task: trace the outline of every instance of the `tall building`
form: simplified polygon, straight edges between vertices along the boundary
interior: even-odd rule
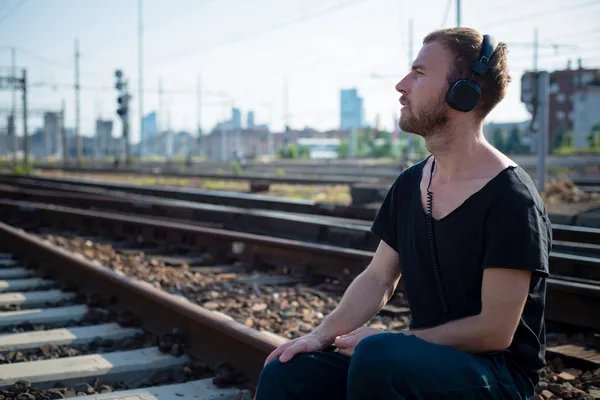
[[[156,155],[156,148],[158,128],[157,123],[157,113],[154,111],[145,116],[142,121],[141,143],[140,150],[142,156],[152,155]]]
[[[247,118],[247,128],[252,128],[255,126],[254,113],[253,111],[248,111]]]
[[[357,129],[362,127],[364,123],[364,119],[363,98],[359,96],[356,88],[350,89],[342,89],[340,92],[340,130],[346,130]]]
[[[43,154],[47,157],[52,156],[57,154],[59,150],[59,143],[61,123],[61,114],[58,112],[44,112],[44,132],[43,136],[44,150]]]
[[[239,108],[232,108],[232,116],[231,120],[233,129],[241,129],[241,112]]]

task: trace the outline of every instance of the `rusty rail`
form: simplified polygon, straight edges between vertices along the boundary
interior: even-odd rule
[[[255,384],[267,355],[285,340],[247,327],[224,315],[210,311],[137,280],[122,276],[109,269],[57,247],[0,221],[0,237],[3,247],[8,248],[22,259],[30,263],[42,265],[55,279],[73,283],[80,292],[97,294],[109,304],[108,308],[118,313],[130,312],[140,319],[141,326],[158,335],[170,334],[176,328],[185,342],[187,354],[207,363],[212,369],[224,364],[233,366]]]

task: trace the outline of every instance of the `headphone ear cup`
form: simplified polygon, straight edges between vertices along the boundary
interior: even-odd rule
[[[446,102],[450,107],[459,111],[466,112],[473,110],[479,101],[481,94],[479,86],[473,81],[465,79],[459,79],[453,83],[449,89],[446,96]]]

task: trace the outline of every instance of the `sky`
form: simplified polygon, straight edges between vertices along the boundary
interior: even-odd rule
[[[456,0],[431,0],[419,2],[396,0],[142,0],[143,50],[143,73],[141,86],[138,59],[138,0],[0,0],[0,76],[9,75],[11,62],[11,48],[15,47],[17,68],[26,68],[29,82],[28,103],[31,113],[28,123],[30,132],[43,124],[39,110],[59,110],[64,99],[68,127],[75,124],[75,39],[80,45],[80,113],[82,135],[93,135],[97,117],[115,120],[115,136],[122,130],[116,111],[115,69],[120,68],[128,79],[133,98],[131,104],[132,140],[139,140],[139,86],[143,87],[143,114],[158,111],[160,128],[194,131],[198,123],[208,132],[216,123],[230,118],[232,106],[241,108],[244,122],[249,109],[254,111],[256,124],[265,123],[280,131],[288,121],[291,128],[335,129],[339,127],[339,90],[356,87],[364,100],[366,124],[374,125],[378,117],[380,128],[392,129],[399,112],[398,94],[393,87],[408,71],[421,46],[422,38],[432,30],[458,25]],[[488,117],[489,122],[522,121],[530,117],[520,100],[520,75],[534,65],[534,30],[539,32],[538,68],[551,71],[565,68],[569,59],[576,67],[578,57],[586,68],[600,67],[600,0],[489,0],[485,1],[461,0],[461,24],[495,36],[508,44],[512,80],[506,98]],[[0,93],[0,110],[11,107],[12,93],[4,91]],[[4,125],[4,114],[0,113],[0,127]],[[158,95],[161,81],[164,95]],[[409,21],[413,26],[411,43]],[[20,135],[22,122],[17,120]]]

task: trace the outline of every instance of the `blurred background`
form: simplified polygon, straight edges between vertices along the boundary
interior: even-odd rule
[[[417,3],[400,0],[303,0],[270,1],[208,0],[78,0],[4,0],[0,1],[0,158],[7,160],[14,149],[18,158],[23,158],[23,131],[28,130],[27,156],[37,162],[52,162],[65,156],[81,163],[112,162],[130,155],[132,162],[180,160],[226,162],[275,158],[366,159],[418,159],[426,154],[423,141],[398,130],[399,104],[394,86],[407,72],[421,45],[422,38],[432,30],[460,25],[475,28],[508,43],[512,80],[506,99],[489,115],[484,133],[490,142],[506,153],[527,156],[537,153],[537,137],[531,129],[531,112],[522,101],[521,76],[527,72],[542,70],[550,72],[548,135],[548,152],[553,155],[598,154],[600,145],[600,0],[548,1],[493,0],[485,3],[468,0],[433,0]],[[22,74],[26,73],[26,111],[23,106]]]

